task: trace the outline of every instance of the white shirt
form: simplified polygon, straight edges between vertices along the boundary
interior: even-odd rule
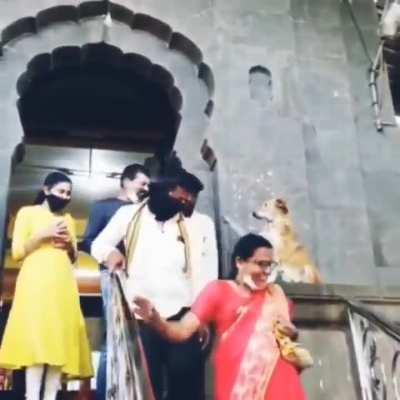
[[[193,289],[192,293],[194,301],[201,290],[211,281],[218,279],[218,253],[216,235],[215,225],[212,219],[207,215],[194,211],[190,218],[185,218],[185,222],[191,242],[191,260],[193,271]]]
[[[140,229],[134,254],[131,263],[127,267],[128,277],[125,290],[129,302],[136,295],[143,296],[150,300],[159,312],[162,317],[169,317],[177,313],[184,307],[189,307],[192,302],[192,286],[191,281],[184,272],[185,262],[184,243],[179,239],[180,235],[176,216],[162,223],[157,221],[146,205],[142,215]],[[119,242],[125,238],[128,226],[139,206],[135,205],[128,205],[120,208],[111,219],[109,223],[92,243],[91,252],[98,262],[104,263],[111,252]]]

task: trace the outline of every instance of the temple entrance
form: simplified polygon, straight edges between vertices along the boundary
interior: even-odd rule
[[[24,132],[25,143],[44,144],[53,144],[87,148],[101,148],[129,150],[151,153],[164,154],[171,150],[175,140],[181,118],[179,112],[182,103],[180,91],[173,84],[173,77],[165,68],[152,64],[150,60],[138,54],[131,53],[123,54],[119,48],[103,43],[85,45],[81,47],[62,47],[46,53],[35,56],[28,64],[27,70],[19,78],[17,86],[20,97],[18,101],[18,108]]]
[[[38,14],[34,30],[18,21],[3,30],[2,35],[4,46],[2,70],[9,76],[9,90],[3,90],[5,151],[14,156],[9,180],[5,169],[3,184],[8,198],[0,209],[0,224],[7,219],[7,235],[1,239],[5,250],[3,269],[3,296],[2,329],[6,320],[19,266],[10,259],[10,246],[14,216],[21,206],[31,204],[46,175],[52,170],[60,170],[69,175],[73,183],[73,197],[69,210],[77,222],[78,241],[84,234],[90,205],[96,200],[114,195],[118,189],[119,174],[124,166],[135,162],[147,165],[155,175],[162,170],[165,159],[176,146],[179,131],[184,133],[186,139],[179,141],[180,149],[189,148],[190,155],[185,156],[197,167],[203,135],[213,108],[212,95],[214,82],[211,70],[202,60],[201,52],[194,43],[161,21],[146,15],[136,14],[113,3],[108,10],[110,18],[115,20],[114,33],[124,28],[124,35],[102,37],[99,43],[89,32],[89,26],[98,25],[103,30],[105,10],[101,2],[86,2],[77,7],[54,7]],[[94,353],[98,351],[102,338],[99,318],[101,311],[97,262],[81,251],[78,259],[76,273],[78,280],[82,304]],[[79,40],[72,40],[68,35],[74,31],[70,18],[72,11],[78,15],[80,33]],[[14,58],[28,34],[32,34],[22,57]],[[208,167],[204,162],[199,171],[208,176]],[[16,382],[15,386],[22,394],[22,386]],[[204,196],[211,205],[213,197]],[[162,40],[168,45],[159,46]]]
[[[163,166],[163,160],[170,153],[176,138],[180,120],[181,95],[179,89],[174,86],[172,75],[164,68],[137,54],[123,54],[118,48],[102,43],[85,45],[81,47],[64,47],[34,57],[28,64],[27,69],[19,78],[17,87],[20,97],[17,104],[22,126],[24,130],[24,139],[17,152],[17,163],[13,172],[10,186],[9,235],[11,234],[13,219],[17,210],[24,205],[31,204],[47,173],[52,170],[60,170],[70,175],[74,185],[74,195],[70,211],[77,221],[78,239],[83,235],[90,206],[95,200],[112,196],[118,189],[119,174],[125,166],[135,162],[148,165],[154,174],[158,174]],[[15,267],[10,258],[6,257],[5,268]],[[85,264],[92,264],[82,257],[83,269]]]
[[[17,104],[24,133],[24,140],[18,147],[10,183],[7,238],[4,263],[4,286],[3,296],[7,303],[3,313],[5,323],[20,265],[12,260],[10,246],[15,215],[22,206],[31,204],[46,175],[51,171],[60,170],[67,174],[73,182],[73,196],[69,211],[75,219],[78,243],[83,238],[91,205],[97,200],[114,196],[119,190],[119,175],[125,166],[134,163],[147,164],[155,175],[161,172],[164,160],[172,150],[181,118],[179,112],[182,103],[180,91],[173,84],[172,75],[164,68],[154,65],[146,58],[137,54],[123,54],[118,48],[103,43],[57,49],[50,53],[40,54],[32,59],[18,81],[17,87],[20,97]],[[98,365],[99,350],[104,333],[101,324],[102,306],[98,263],[88,254],[80,250],[75,271],[81,295],[82,308],[85,315],[93,351],[93,364]],[[18,382],[19,373],[14,378],[14,387],[23,393],[23,384]],[[69,391],[78,389],[70,385]]]

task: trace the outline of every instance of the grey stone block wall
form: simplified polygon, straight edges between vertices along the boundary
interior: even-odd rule
[[[360,285],[392,284],[400,278],[400,253],[397,249],[400,239],[399,216],[400,184],[399,180],[400,156],[399,131],[394,128],[385,128],[383,135],[375,131],[368,82],[369,63],[345,1],[331,0],[184,0],[119,0],[118,4],[159,19],[194,42],[202,52],[204,61],[211,67],[215,79],[214,111],[210,120],[203,112],[210,95],[203,82],[197,78],[197,68],[187,58],[147,32],[133,30],[121,23],[115,21],[106,40],[124,51],[140,53],[169,70],[184,97],[182,120],[175,147],[187,167],[198,173],[208,185],[200,203],[201,209],[213,215],[215,211],[215,196],[219,202],[219,217],[224,255],[221,259],[226,260],[233,240],[242,232],[260,230],[260,224],[251,217],[251,212],[267,197],[283,197],[287,199],[301,240],[311,251],[326,282]],[[20,141],[23,135],[15,105],[17,98],[15,82],[33,56],[62,45],[80,45],[101,40],[103,25],[101,17],[70,23],[54,24],[31,35],[6,45],[0,58],[0,112],[4,121],[0,143],[11,150]],[[4,27],[19,18],[35,14],[48,7],[63,4],[79,5],[78,1],[56,0],[0,0],[0,26]],[[352,0],[352,6],[369,54],[374,57],[378,44],[376,11],[372,0]],[[250,96],[249,69],[259,64],[272,72],[272,102],[260,102]],[[199,149],[205,137],[218,155],[217,176],[212,176],[199,154]],[[8,160],[6,154],[1,160],[6,175]],[[212,189],[212,182],[218,181],[218,190]],[[5,177],[4,190],[8,183]]]

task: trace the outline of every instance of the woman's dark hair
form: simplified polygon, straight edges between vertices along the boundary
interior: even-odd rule
[[[43,186],[45,186],[49,189],[50,189],[59,183],[65,182],[68,183],[72,184],[71,180],[68,176],[63,173],[57,171],[51,173],[47,175],[43,183]],[[46,196],[43,189],[38,192],[38,193],[34,201],[34,204],[42,204],[46,197]]]
[[[241,237],[237,242],[234,247],[231,260],[232,260],[232,272],[231,277],[235,277],[237,273],[235,262],[237,258],[242,260],[246,260],[250,258],[258,248],[264,247],[269,249],[273,248],[272,244],[266,239],[262,236],[254,233],[250,233]]]

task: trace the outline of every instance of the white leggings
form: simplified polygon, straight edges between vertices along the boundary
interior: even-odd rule
[[[34,365],[36,366],[26,367],[26,400],[40,400],[40,393],[42,378],[45,370],[43,365]],[[59,367],[49,366],[48,365],[44,382],[44,395],[43,400],[55,400],[56,398],[57,392],[60,386],[61,373],[61,369]]]

